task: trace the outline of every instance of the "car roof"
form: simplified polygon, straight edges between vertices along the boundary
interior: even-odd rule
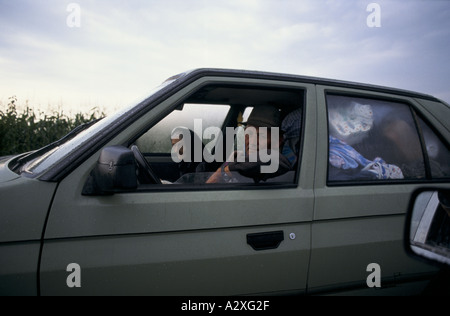
[[[247,70],[212,68],[199,68],[190,70],[170,78],[167,80],[176,79],[182,79],[181,81],[187,80],[189,81],[198,79],[200,77],[210,76],[231,77],[236,77],[252,79],[260,79],[280,81],[286,81],[324,85],[338,87],[358,89],[362,89],[370,91],[385,93],[424,99],[432,101],[441,102],[442,101],[433,96],[426,94],[413,91],[390,87],[371,84],[324,78],[300,75],[280,73],[249,70]]]

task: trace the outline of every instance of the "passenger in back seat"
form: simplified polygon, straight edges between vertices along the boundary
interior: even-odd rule
[[[283,142],[282,155],[286,157],[289,161],[293,169],[295,170],[298,163],[300,148],[301,126],[302,114],[301,109],[297,109],[289,114],[283,121],[281,125],[281,129],[283,133]]]

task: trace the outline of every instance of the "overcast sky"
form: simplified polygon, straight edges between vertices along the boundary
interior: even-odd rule
[[[0,0],[0,100],[5,107],[9,97],[15,95],[21,104],[28,100],[30,104],[43,110],[60,108],[67,112],[85,111],[97,106],[109,112],[149,92],[170,76],[193,68],[210,67],[271,71],[354,81],[402,88],[431,94],[450,103],[450,0],[395,0],[377,1],[329,0],[84,0]],[[377,3],[379,9],[367,10],[370,3]],[[368,18],[373,23],[379,21],[381,25],[373,27],[368,26]]]

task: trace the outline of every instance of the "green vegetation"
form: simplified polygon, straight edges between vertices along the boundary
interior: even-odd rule
[[[61,138],[77,126],[105,116],[104,113],[100,113],[96,108],[92,109],[90,114],[79,113],[72,117],[70,117],[62,113],[56,112],[49,115],[42,113],[37,113],[27,105],[25,109],[20,114],[17,108],[17,97],[10,97],[6,112],[0,111],[0,156],[10,155],[22,153],[38,149]]]

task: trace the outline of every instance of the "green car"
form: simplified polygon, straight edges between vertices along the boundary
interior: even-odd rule
[[[403,248],[405,217],[413,192],[419,188],[450,188],[450,106],[430,95],[377,86],[309,77],[260,72],[216,69],[198,69],[169,78],[146,99],[102,120],[81,126],[59,141],[34,152],[0,159],[0,295],[190,295],[393,294],[420,294],[436,274],[437,268],[409,257]],[[253,125],[259,138],[252,148],[250,129]],[[268,140],[265,161],[261,153],[264,142]],[[271,163],[275,170],[263,172]],[[251,148],[258,154],[251,160]],[[187,131],[174,135],[175,130]]]

